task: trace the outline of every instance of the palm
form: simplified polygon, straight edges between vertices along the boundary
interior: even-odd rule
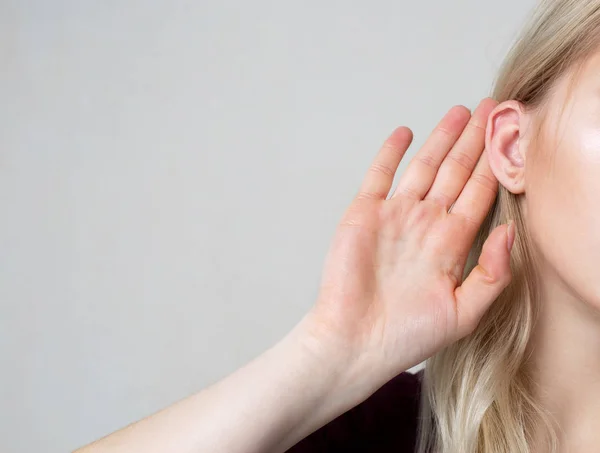
[[[463,272],[468,252],[480,224],[495,198],[497,184],[482,153],[483,130],[479,127],[472,127],[465,130],[449,155],[453,158],[443,160],[448,151],[439,142],[445,140],[455,143],[451,133],[434,134],[411,163],[392,197],[386,199],[393,174],[394,162],[413,139],[406,129],[397,130],[387,142],[364,182],[360,192],[347,211],[337,229],[324,266],[319,301],[315,307],[319,320],[349,348],[376,355],[381,362],[390,363],[399,362],[400,352],[406,350],[407,341],[411,343],[411,354],[404,353],[398,367],[415,364],[428,357],[441,347],[463,336],[474,327],[482,313],[480,307],[460,303],[468,288],[467,281],[461,288]],[[478,109],[470,124],[489,114],[490,103]],[[491,274],[498,263],[489,262],[486,271]],[[446,127],[449,121],[460,122],[454,117],[439,124]],[[436,181],[427,183],[428,175]],[[473,163],[470,172],[466,162]],[[391,372],[399,371],[392,364]]]
[[[351,223],[342,222],[338,228],[329,256],[336,258],[326,263],[321,295],[333,300],[344,300],[344,306],[338,314],[340,323],[348,329],[348,337],[361,342],[375,342],[386,356],[390,356],[400,347],[399,342],[407,335],[413,336],[415,328],[422,329],[424,323],[430,324],[431,339],[423,338],[422,352],[431,352],[435,344],[443,343],[456,329],[457,323],[454,296],[454,291],[459,282],[467,250],[456,250],[456,239],[460,224],[459,218],[445,212],[434,202],[420,208],[429,222],[411,230],[410,234],[419,237],[418,241],[407,244],[397,240],[407,231],[407,225],[400,213],[414,208],[412,200],[398,198],[392,203],[383,203],[373,200],[362,203],[361,210],[353,213],[354,219]],[[414,294],[420,301],[406,300],[406,294]],[[404,305],[403,310],[398,310],[398,305]],[[344,286],[335,285],[344,280]]]

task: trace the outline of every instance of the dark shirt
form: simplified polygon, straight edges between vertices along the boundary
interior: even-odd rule
[[[414,452],[416,443],[417,418],[419,407],[420,386],[423,373],[422,369],[418,373],[403,372],[384,385],[364,401],[317,430],[289,449],[286,453],[324,453],[353,452],[392,453]]]

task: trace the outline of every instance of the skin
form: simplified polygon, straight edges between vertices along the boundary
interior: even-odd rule
[[[600,442],[600,255],[600,52],[587,59],[579,75],[571,71],[558,81],[548,99],[547,106],[529,112],[516,101],[502,102],[490,115],[487,129],[486,144],[491,168],[499,182],[513,193],[523,195],[519,200],[525,213],[527,228],[532,241],[542,288],[540,320],[534,329],[532,363],[535,379],[539,385],[536,396],[554,415],[559,427],[560,451],[585,452],[597,451]],[[544,118],[539,142],[534,140],[533,126]]]
[[[325,260],[319,294],[313,307],[289,333],[271,348],[235,372],[196,394],[79,450],[80,453],[103,452],[225,452],[230,453],[283,452],[317,429],[364,400],[393,377],[422,361],[444,347],[473,331],[485,311],[510,281],[509,244],[515,230],[503,224],[495,229],[485,243],[479,263],[465,281],[460,280],[472,242],[497,193],[498,183],[483,152],[486,122],[497,101],[484,99],[473,114],[462,105],[451,109],[408,165],[394,192],[390,192],[395,172],[412,139],[412,131],[400,126],[387,138],[372,163],[357,194],[340,222]]]

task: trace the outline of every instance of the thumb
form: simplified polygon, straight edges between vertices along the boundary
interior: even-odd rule
[[[509,224],[503,224],[494,229],[484,243],[478,262],[460,287],[456,288],[455,295],[457,310],[458,324],[457,328],[460,339],[473,331],[485,312],[506,286],[510,283],[512,276],[510,265],[510,257],[509,242],[512,250],[512,242],[514,242],[515,232],[514,222],[510,220]]]

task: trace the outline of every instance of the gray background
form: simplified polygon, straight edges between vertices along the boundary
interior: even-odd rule
[[[398,124],[411,126],[416,140],[401,169],[449,107],[460,102],[472,108],[488,93],[499,63],[534,1],[490,1],[270,1],[16,1],[0,0],[0,361],[0,449],[4,452],[69,451],[149,414],[220,379],[265,350],[290,330],[314,302],[323,260],[337,222],[351,200],[380,144]]]

